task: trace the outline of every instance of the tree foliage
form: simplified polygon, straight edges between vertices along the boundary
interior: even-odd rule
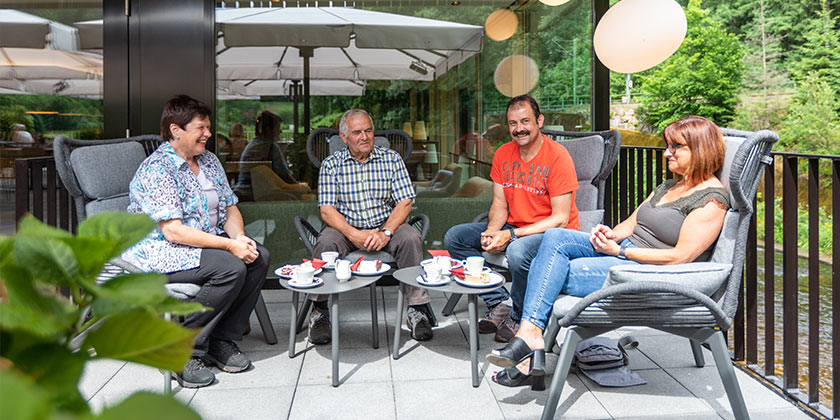
[[[642,106],[639,110],[645,120],[660,131],[670,123],[688,114],[702,115],[722,125],[733,119],[741,85],[743,50],[737,37],[724,29],[722,24],[711,17],[708,11],[701,9],[701,0],[691,0],[686,10],[688,25],[686,38],[675,54],[653,70],[650,75],[642,78],[645,95],[642,99]]]
[[[788,115],[781,124],[780,135],[780,143],[785,149],[805,153],[830,154],[840,154],[840,146],[837,142],[840,137],[840,119],[837,114],[838,103],[833,88],[818,72],[811,72],[799,84],[793,101],[788,108]]]

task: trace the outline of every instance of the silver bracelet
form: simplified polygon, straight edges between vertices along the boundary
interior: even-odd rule
[[[617,257],[623,260],[627,260],[627,258],[625,254],[625,250],[626,250],[627,246],[626,244],[622,244],[620,247]]]

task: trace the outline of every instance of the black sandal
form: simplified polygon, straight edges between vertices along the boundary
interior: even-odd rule
[[[524,340],[518,337],[513,337],[505,347],[497,349],[498,354],[490,353],[485,357],[489,362],[497,366],[505,368],[512,368],[529,358],[532,358],[531,365],[530,375],[537,376],[545,375],[545,349],[531,350]]]
[[[526,385],[530,385],[532,391],[541,391],[545,389],[544,376],[525,375],[515,368],[511,368],[496,372],[492,379],[494,382],[507,387],[516,387]]]

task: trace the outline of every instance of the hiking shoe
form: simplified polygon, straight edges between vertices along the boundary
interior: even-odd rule
[[[320,309],[313,306],[309,318],[309,340],[312,344],[321,345],[330,343],[331,339],[331,326],[329,310],[327,309]]]
[[[433,338],[433,333],[429,317],[423,309],[421,304],[416,306],[409,306],[406,317],[406,323],[411,332],[411,337],[418,341],[427,341]]]
[[[504,322],[504,320],[509,318],[511,307],[504,303],[500,303],[488,309],[485,313],[484,318],[479,320],[478,327],[479,334],[486,334],[495,333],[500,325]]]
[[[182,371],[175,373],[174,377],[182,388],[197,388],[206,386],[212,384],[215,378],[215,376],[211,370],[206,366],[201,358],[193,357],[187,363]]]
[[[243,371],[247,369],[251,366],[251,361],[244,355],[233,341],[223,340],[211,340],[209,344],[209,348],[205,358],[213,363],[223,371],[231,373],[235,373]]]
[[[499,326],[494,337],[494,341],[505,343],[509,342],[515,335],[518,330],[519,326],[519,322],[515,321],[511,318],[507,317]]]

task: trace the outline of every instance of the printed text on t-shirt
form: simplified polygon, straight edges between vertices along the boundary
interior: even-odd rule
[[[531,164],[526,172],[522,167],[522,163],[519,159],[512,162],[502,161],[502,171],[504,175],[504,179],[503,188],[516,188],[525,190],[536,195],[547,195],[547,183],[550,171],[549,167]]]

